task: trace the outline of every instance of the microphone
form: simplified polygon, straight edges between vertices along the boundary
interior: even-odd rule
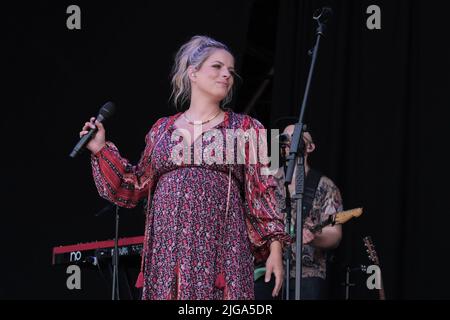
[[[74,148],[70,154],[70,158],[75,158],[81,151],[84,147],[90,140],[95,134],[97,132],[97,128],[92,129],[92,127],[87,134],[83,136]],[[115,105],[111,102],[106,102],[102,107],[99,112],[98,116],[95,118],[100,122],[102,122],[110,117],[111,117],[115,110]]]
[[[321,8],[316,10],[313,15],[313,19],[317,20],[320,23],[326,23],[328,20],[333,14],[333,10],[329,7],[323,7]]]

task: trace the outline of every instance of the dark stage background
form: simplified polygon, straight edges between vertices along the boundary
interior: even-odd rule
[[[442,1],[340,1],[286,0],[198,1],[137,2],[133,3],[46,1],[5,6],[3,15],[6,25],[3,48],[6,53],[2,107],[2,163],[3,173],[0,236],[2,255],[0,266],[0,299],[109,299],[109,289],[95,269],[82,272],[82,290],[68,291],[65,269],[51,266],[51,251],[53,246],[113,238],[114,221],[112,213],[93,216],[108,203],[98,197],[92,178],[87,153],[74,160],[67,156],[78,139],[78,133],[85,120],[95,115],[102,104],[110,100],[117,104],[117,113],[107,125],[107,137],[118,145],[123,155],[136,163],[144,146],[144,136],[156,119],[176,112],[169,105],[169,74],[174,54],[180,45],[196,34],[207,34],[230,45],[237,58],[237,68],[244,80],[234,100],[234,110],[247,111],[272,129],[285,124],[279,118],[298,114],[310,61],[306,53],[313,45],[315,26],[311,18],[314,9],[329,4],[336,10],[327,35],[322,43],[306,116],[317,144],[313,165],[334,180],[341,189],[346,209],[364,206],[363,216],[344,225],[344,238],[330,265],[333,298],[344,299],[344,266],[369,265],[361,237],[371,234],[381,260],[386,292],[388,299],[448,299],[450,283],[446,270],[450,246],[446,236],[450,219],[447,211],[447,148],[449,75],[448,6]],[[120,236],[142,235],[144,220],[142,209],[122,210]],[[355,271],[352,275],[351,299],[376,299],[376,293],[365,289],[366,274]],[[73,3],[79,5],[82,13],[82,30],[71,31],[66,28],[66,8]],[[373,3],[381,7],[381,30],[367,30],[367,7]],[[255,102],[251,102],[263,81],[269,84]]]

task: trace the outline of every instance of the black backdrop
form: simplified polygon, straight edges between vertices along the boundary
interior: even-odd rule
[[[170,68],[175,50],[194,34],[207,34],[229,44],[237,58],[237,65],[244,79],[235,100],[235,110],[243,111],[263,81],[271,81],[250,112],[268,126],[277,127],[279,117],[297,115],[310,62],[306,53],[313,43],[315,27],[311,18],[313,10],[324,4],[331,5],[336,13],[321,47],[306,118],[313,131],[318,147],[312,160],[314,165],[336,181],[343,194],[345,208],[364,206],[364,215],[344,226],[344,237],[332,266],[333,296],[342,299],[343,265],[368,264],[360,237],[371,234],[381,259],[388,298],[449,298],[446,254],[450,246],[445,236],[449,219],[444,204],[447,190],[445,186],[448,158],[445,154],[449,81],[449,50],[446,44],[446,12],[442,1],[261,1],[204,1],[121,4],[77,1],[82,11],[82,30],[70,32],[66,27],[66,7],[74,3],[65,1],[6,6],[4,15],[7,25],[4,46],[6,53],[5,91],[2,101],[2,164],[3,168],[1,230],[0,299],[109,298],[108,291],[94,271],[83,274],[81,291],[67,291],[65,270],[51,266],[52,246],[113,238],[113,215],[93,216],[107,203],[98,198],[92,179],[87,154],[73,161],[68,156],[82,124],[105,102],[112,99],[118,107],[117,113],[108,125],[108,136],[130,160],[137,161],[144,144],[143,137],[155,119],[175,112],[168,105]],[[141,235],[143,228],[142,209],[122,211],[121,236]],[[366,29],[366,8],[373,3],[381,7],[382,30]],[[352,290],[352,298],[374,298],[374,293],[364,289],[364,274],[356,272],[352,276],[357,285]],[[273,66],[276,70],[273,77],[265,76]]]

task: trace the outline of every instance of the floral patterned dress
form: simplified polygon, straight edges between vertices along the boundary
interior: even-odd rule
[[[270,243],[275,239],[284,243],[290,240],[284,229],[283,218],[275,198],[276,180],[270,175],[261,175],[261,164],[220,161],[208,163],[204,160],[199,164],[188,159],[178,162],[172,160],[173,151],[183,138],[174,138],[174,123],[180,114],[159,119],[153,126],[146,138],[146,147],[138,164],[133,166],[119,154],[118,149],[110,142],[91,158],[94,180],[100,195],[104,198],[122,207],[134,207],[142,199],[148,197],[141,279],[143,286],[143,299],[253,299],[253,268],[255,260],[264,260],[268,257]],[[196,149],[191,144],[191,160],[199,149],[203,152],[213,140],[222,144],[224,153],[228,145],[209,132],[222,132],[224,137],[227,129],[259,130],[263,128],[259,122],[251,117],[226,111],[223,122],[203,133],[196,141],[202,147]],[[246,146],[245,151],[248,156],[249,150]]]

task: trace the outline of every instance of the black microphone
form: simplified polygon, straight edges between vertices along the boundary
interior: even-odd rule
[[[333,10],[329,7],[323,7],[321,8],[316,10],[313,15],[313,19],[318,20],[318,22],[322,23],[326,23],[328,20],[333,14]]]
[[[95,134],[97,132],[97,128],[91,128],[87,134],[83,136],[74,148],[70,154],[70,157],[75,158]],[[115,105],[111,102],[106,102],[102,107],[99,112],[98,116],[95,118],[100,122],[102,122],[108,118],[114,113],[115,109]]]

